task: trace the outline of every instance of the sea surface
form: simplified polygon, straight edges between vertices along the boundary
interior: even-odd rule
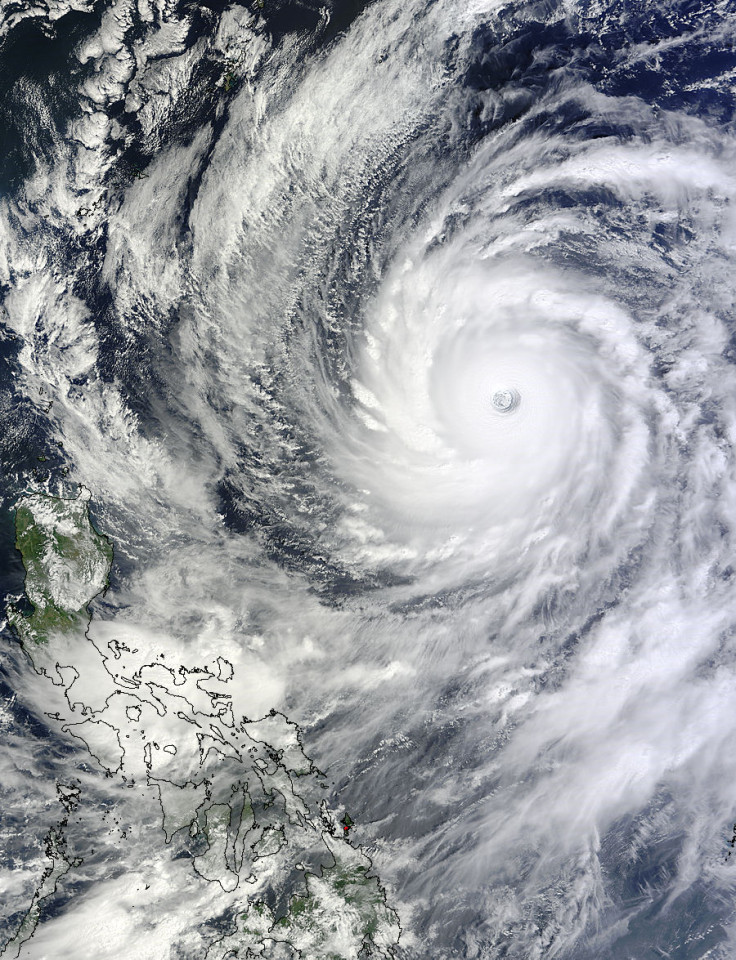
[[[736,11],[730,2],[396,0],[350,3],[141,0],[2,0],[0,11],[0,580],[6,604],[22,596],[24,571],[15,547],[14,504],[29,490],[68,497],[89,489],[91,518],[115,545],[109,590],[91,604],[90,637],[132,637],[173,665],[232,662],[234,712],[254,719],[277,709],[301,727],[305,751],[328,777],[327,803],[354,818],[353,841],[367,851],[403,930],[394,955],[402,960],[700,960],[729,960],[736,952],[736,751],[736,455]],[[44,906],[21,958],[202,958],[240,906],[199,879],[161,840],[155,791],[108,775],[48,711],[49,682],[35,673],[6,623],[0,642],[0,938],[12,939],[46,868],[45,837],[62,819],[71,867]],[[57,784],[77,784],[81,798],[71,812],[59,801]]]

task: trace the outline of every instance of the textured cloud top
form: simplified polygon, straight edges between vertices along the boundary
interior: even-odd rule
[[[13,507],[32,504],[34,516],[88,488],[93,524],[116,544],[107,592],[90,603],[91,622],[38,675],[8,633],[3,650],[4,809],[9,810],[6,937],[29,958],[349,957],[616,960],[654,952],[687,960],[733,956],[734,714],[734,550],[736,413],[734,267],[736,253],[733,12],[724,4],[519,3],[381,0],[359,8],[266,0],[251,7],[118,1],[96,8],[15,4],[4,13],[8,140],[0,200],[0,280],[4,288],[0,407],[9,620],[26,616],[22,559],[14,550]],[[63,549],[57,575],[43,562],[55,603],[82,611],[105,582],[104,555],[76,580]],[[39,919],[24,944],[12,940],[26,916]],[[43,53],[29,65],[21,54],[30,35]]]

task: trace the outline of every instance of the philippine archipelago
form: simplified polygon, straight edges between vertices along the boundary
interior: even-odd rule
[[[732,960],[736,955],[736,160],[736,6],[732,0],[0,0],[0,960]]]

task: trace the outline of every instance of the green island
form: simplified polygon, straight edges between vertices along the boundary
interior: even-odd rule
[[[77,498],[67,499],[44,494],[31,494],[21,498],[16,511],[16,545],[21,554],[26,574],[24,590],[33,612],[26,614],[12,604],[8,609],[8,620],[30,655],[33,645],[46,644],[55,637],[85,629],[90,618],[87,608],[92,599],[106,588],[114,551],[109,539],[95,529],[88,514],[89,493],[83,488]]]
[[[371,862],[358,848],[324,834],[323,841],[334,859],[333,865],[322,868],[319,874],[307,873],[304,878],[305,893],[292,896],[286,913],[278,919],[263,900],[254,900],[237,920],[235,932],[219,941],[208,951],[207,960],[225,960],[232,957],[282,957],[284,946],[291,949],[290,956],[315,960],[356,960],[365,956],[391,958],[400,933],[398,916],[387,903],[385,892],[376,876],[370,873]]]

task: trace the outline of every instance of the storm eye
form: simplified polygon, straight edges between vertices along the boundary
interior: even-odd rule
[[[513,389],[502,389],[497,391],[492,395],[491,402],[494,409],[501,413],[507,413],[513,411],[519,404],[521,399],[519,393]]]

